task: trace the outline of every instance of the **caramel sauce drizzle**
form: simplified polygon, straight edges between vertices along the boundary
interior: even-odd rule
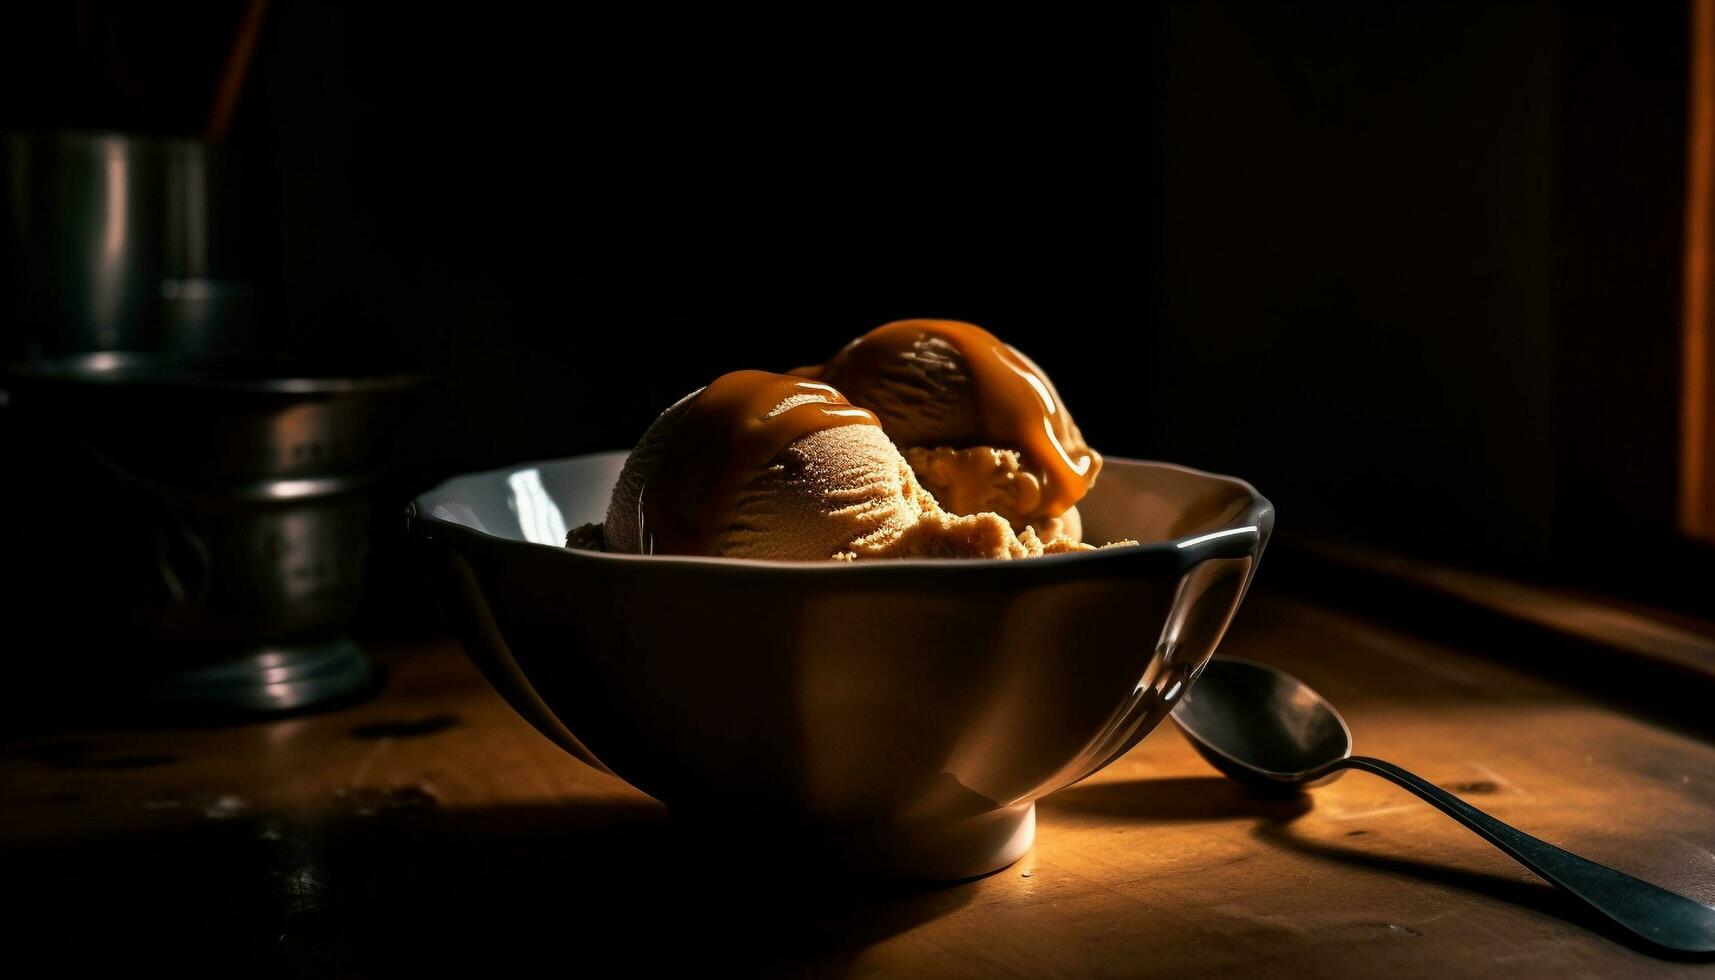
[[[729,373],[713,381],[687,406],[662,451],[661,462],[644,486],[639,499],[639,551],[644,554],[713,555],[721,535],[732,525],[743,489],[789,445],[809,433],[847,425],[879,425],[875,414],[852,405],[832,386],[800,377],[748,370]],[[796,395],[816,398],[777,412],[777,407]]]
[[[850,391],[861,392],[868,378],[881,377],[888,366],[907,356],[925,339],[942,339],[959,352],[970,375],[971,391],[979,410],[974,429],[946,433],[946,444],[959,448],[983,445],[1019,451],[1025,464],[1043,476],[1042,496],[1036,510],[1047,517],[1057,517],[1076,504],[1087,492],[1100,470],[1100,461],[1074,433],[1071,421],[1052,383],[1034,362],[981,327],[960,321],[918,319],[890,322],[853,341],[826,365],[796,370],[802,376],[823,378]]]

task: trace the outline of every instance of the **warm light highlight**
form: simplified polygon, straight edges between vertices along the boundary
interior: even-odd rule
[[[1710,383],[1715,374],[1715,326],[1711,325],[1709,288],[1711,276],[1712,185],[1715,181],[1715,0],[1693,0],[1689,151],[1686,204],[1686,252],[1682,390],[1682,439],[1679,525],[1686,534],[1715,543],[1715,402]]]

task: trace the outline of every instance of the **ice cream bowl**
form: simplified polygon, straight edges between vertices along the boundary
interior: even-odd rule
[[[1037,799],[1093,774],[1127,751],[1165,717],[1209,660],[1244,596],[1273,526],[1273,507],[1245,481],[1168,464],[1111,458],[1081,506],[1087,541],[1134,539],[1140,544],[1029,559],[782,562],[588,552],[562,547],[568,528],[602,519],[626,454],[602,453],[453,477],[413,501],[408,522],[438,604],[469,655],[519,714],[570,754],[662,801],[687,823],[814,867],[891,877],[955,881],[1006,867],[1032,846]]]

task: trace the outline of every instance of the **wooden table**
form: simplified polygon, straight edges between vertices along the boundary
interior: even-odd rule
[[[1621,976],[1650,973],[1715,976],[1715,964],[1660,961],[1586,928],[1570,903],[1450,820],[1381,780],[1353,773],[1294,802],[1257,801],[1212,773],[1168,724],[1110,769],[1041,803],[1038,845],[1015,867],[960,886],[920,889],[838,886],[774,877],[743,852],[694,849],[646,797],[565,757],[510,712],[449,642],[385,649],[394,677],[381,698],[335,713],[219,729],[141,732],[96,731],[12,739],[0,751],[0,846],[7,958],[44,956],[58,976],[95,964],[234,976],[440,975],[460,966],[586,974],[607,961],[626,971],[692,968],[757,973],[929,976]],[[1352,615],[1297,599],[1255,594],[1222,651],[1278,663],[1310,681],[1345,711],[1362,751],[1400,762],[1536,835],[1715,904],[1715,747],[1608,708],[1566,688]]]

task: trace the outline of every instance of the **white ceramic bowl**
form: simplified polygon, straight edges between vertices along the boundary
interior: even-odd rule
[[[541,732],[587,764],[615,774],[696,821],[869,873],[949,880],[985,873],[1014,862],[1034,840],[1034,800],[1094,773],[1125,752],[1164,718],[1211,656],[1245,592],[1273,525],[1272,505],[1244,481],[1170,465],[1111,458],[1080,508],[1088,541],[1137,539],[1140,545],[1017,561],[924,560],[806,563],[592,553],[562,548],[566,529],[602,518],[625,453],[603,453],[452,478],[414,501],[409,520],[442,610],[471,656],[510,703]]]

